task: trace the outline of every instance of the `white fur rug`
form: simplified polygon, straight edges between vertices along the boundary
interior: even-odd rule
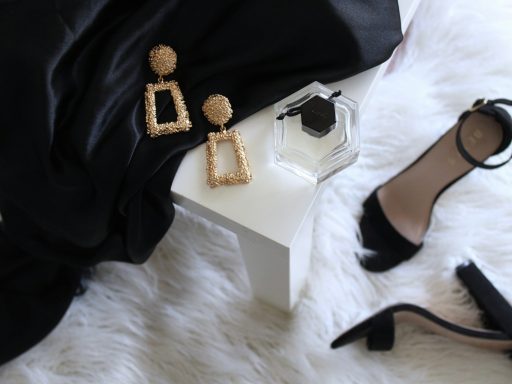
[[[454,275],[455,265],[471,257],[512,303],[512,165],[495,171],[476,170],[449,189],[436,205],[425,248],[410,261],[385,274],[369,274],[360,268],[353,253],[361,249],[355,236],[362,202],[374,187],[405,167],[455,122],[456,117],[478,97],[512,97],[512,2],[508,0],[423,0],[406,39],[371,102],[362,122],[362,153],[358,163],[330,180],[319,202],[316,219],[311,270],[302,301],[289,316],[251,299],[250,288],[235,235],[179,208],[175,223],[149,262],[142,267],[115,263],[100,265],[87,294],[75,301],[60,326],[38,346],[0,369],[0,384],[58,384],[81,383],[133,384],[200,383],[511,383],[512,362],[503,355],[460,345],[411,326],[399,326],[395,348],[389,353],[368,352],[362,341],[335,351],[328,349],[332,338],[385,305],[401,301],[425,305],[455,322],[478,326],[478,311]]]

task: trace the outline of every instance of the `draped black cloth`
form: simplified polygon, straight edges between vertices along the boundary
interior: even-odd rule
[[[253,0],[164,0],[100,0],[94,1],[0,0],[0,211],[3,219],[0,235],[0,364],[17,356],[45,337],[58,323],[68,308],[77,289],[83,269],[103,261],[145,262],[170,225],[175,214],[169,191],[175,172],[187,150],[205,141],[208,131],[216,129],[202,117],[201,105],[208,95],[218,92],[230,98],[234,111],[233,124],[315,80],[326,82],[339,80],[385,61],[402,38],[397,0]],[[148,66],[148,51],[160,42],[173,47],[178,55],[177,70],[167,78],[177,80],[184,95],[193,126],[189,132],[152,139],[145,135],[144,84],[158,80]],[[174,112],[169,100],[158,105],[159,121],[172,121]]]

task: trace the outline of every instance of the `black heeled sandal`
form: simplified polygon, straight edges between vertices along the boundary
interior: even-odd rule
[[[435,333],[463,343],[477,347],[507,352],[512,351],[512,307],[503,297],[476,266],[473,262],[468,262],[457,267],[457,274],[483,311],[485,318],[485,323],[493,329],[479,329],[458,325],[441,318],[424,308],[413,304],[399,304],[388,307],[350,329],[332,342],[331,348],[335,349],[366,337],[368,350],[384,351],[393,349],[395,334],[395,323],[406,322],[416,324]]]
[[[454,183],[475,168],[495,169],[504,165],[512,158],[498,164],[488,164],[484,162],[491,156],[499,154],[508,148],[512,140],[512,120],[507,112],[496,104],[512,105],[512,101],[505,99],[488,100],[480,99],[467,111],[462,114],[456,124],[414,162],[400,173],[374,190],[364,203],[364,211],[359,225],[362,238],[362,247],[374,251],[373,255],[358,258],[364,269],[374,272],[379,272],[387,270],[410,258],[420,250],[423,245],[423,239],[430,223],[431,212],[436,201],[442,193]]]

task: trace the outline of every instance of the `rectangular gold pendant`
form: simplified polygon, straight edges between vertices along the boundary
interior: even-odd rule
[[[146,116],[147,132],[150,137],[154,138],[163,135],[181,132],[188,131],[192,126],[182,93],[178,85],[175,81],[169,81],[167,82],[151,83],[146,85],[145,100]],[[159,123],[157,121],[156,102],[155,93],[166,90],[170,91],[177,114],[177,119],[175,122]]]
[[[212,188],[221,185],[231,185],[249,183],[252,179],[242,139],[238,130],[231,131],[213,132],[208,134],[208,138],[206,150],[207,170],[207,184]],[[230,172],[220,175],[218,174],[217,163],[217,143],[225,140],[231,141],[233,145],[238,169],[234,173]]]

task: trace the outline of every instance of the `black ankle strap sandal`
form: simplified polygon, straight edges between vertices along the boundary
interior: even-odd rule
[[[413,163],[386,183],[376,188],[363,204],[363,215],[360,222],[360,231],[363,247],[374,253],[359,257],[360,263],[365,269],[374,272],[385,271],[414,256],[423,247],[423,239],[430,223],[431,212],[436,201],[445,190],[476,167],[486,169],[495,169],[504,165],[512,159],[512,155],[504,161],[496,164],[487,164],[487,158],[501,153],[509,147],[512,141],[512,120],[509,113],[498,104],[512,105],[512,101],[507,99],[498,99],[492,100],[478,99],[472,107],[461,115],[455,125]]]
[[[388,307],[345,332],[332,342],[331,348],[335,349],[366,337],[368,349],[374,351],[384,351],[392,349],[395,339],[395,324],[401,322],[413,323],[442,336],[476,347],[507,352],[512,351],[512,307],[495,288],[472,261],[457,267],[457,274],[472,295],[483,310],[488,323],[495,329],[480,329],[458,325],[441,318],[424,308],[413,304],[399,304]]]

